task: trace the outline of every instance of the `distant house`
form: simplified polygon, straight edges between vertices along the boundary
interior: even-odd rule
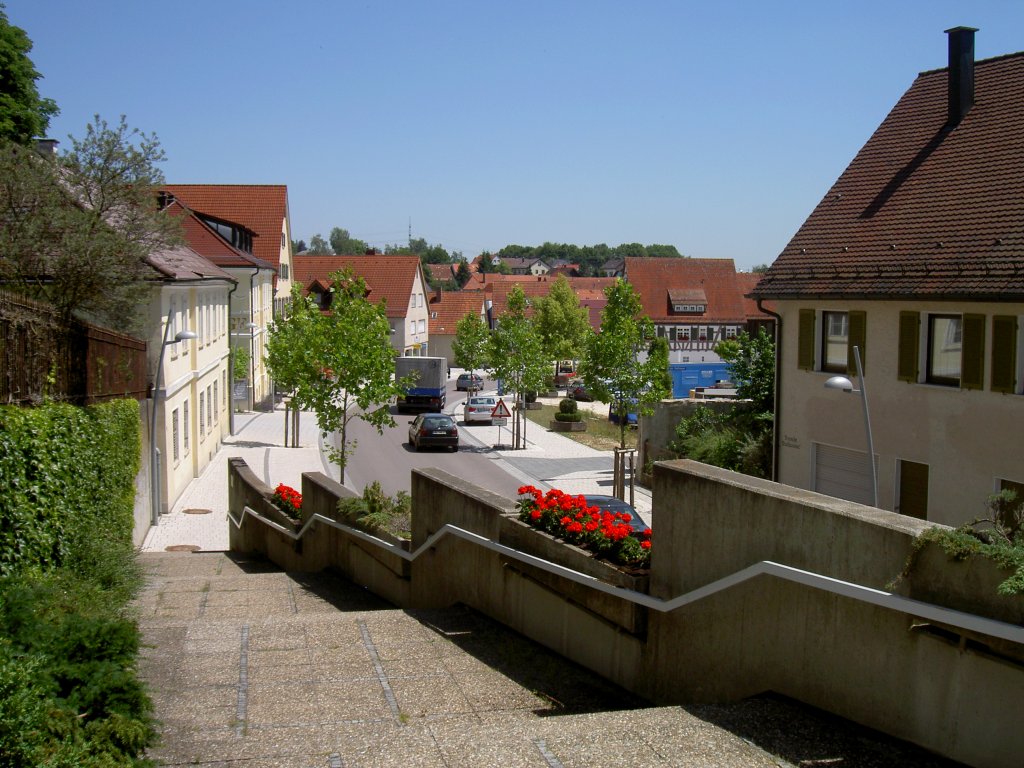
[[[983,515],[988,494],[1006,488],[1024,491],[1022,355],[1024,299],[1024,52],[975,62],[973,29],[949,29],[949,67],[920,74],[803,224],[752,292],[756,298],[773,300],[781,317],[777,427],[777,479],[785,483],[873,505],[872,463],[877,471],[877,506],[953,526]],[[875,453],[869,463],[862,399],[823,386],[831,376],[847,376],[859,390],[854,348],[862,359]]]
[[[443,264],[423,264],[424,270],[432,285],[438,286],[444,283],[455,280],[455,271],[459,265],[456,264],[445,263]]]
[[[430,294],[428,302],[428,326],[432,356],[446,357],[450,367],[455,365],[452,343],[455,337],[457,323],[471,313],[486,321],[485,308],[486,293],[479,291],[450,291],[436,290]]]
[[[237,283],[237,289],[230,294],[231,344],[232,351],[243,350],[248,361],[246,378],[232,383],[233,408],[251,410],[258,405],[266,403],[271,396],[269,372],[263,359],[262,348],[263,334],[257,335],[256,329],[266,329],[273,320],[273,279],[275,272],[273,265],[256,257],[252,253],[254,234],[242,225],[190,210],[179,199],[170,200],[165,210],[181,219],[186,241],[192,249],[209,261],[225,270]]]
[[[743,330],[753,334],[761,325],[772,329],[772,318],[749,303],[744,297],[752,287],[750,279],[737,272],[732,259],[719,259],[630,257],[625,259],[625,276],[640,296],[644,312],[654,323],[657,335],[669,341],[670,364],[722,363],[714,348],[719,341],[737,337]]]
[[[534,258],[506,257],[500,262],[509,268],[511,274],[516,275],[530,275],[537,276],[544,275],[551,271],[551,267],[542,259]]]
[[[402,355],[435,356],[430,347],[427,302],[429,289],[419,257],[414,255],[385,255],[374,254],[358,256],[295,256],[294,261],[294,280],[303,286],[304,294],[315,297],[323,310],[330,309],[330,274],[348,268],[365,281],[369,292],[367,299],[376,304],[384,301],[388,319],[392,329],[391,342],[397,353]]]
[[[220,442],[228,432],[230,402],[228,365],[229,295],[237,284],[231,275],[186,245],[180,245],[152,253],[145,259],[152,272],[148,281],[151,288],[147,326],[150,367],[154,383],[155,425],[154,435],[159,453],[159,514],[167,513],[190,482],[204,471],[220,448]],[[177,334],[183,331],[194,332],[195,338],[175,341]],[[155,379],[158,368],[161,372],[160,381]]]
[[[612,278],[623,277],[625,270],[625,260],[621,258],[610,259],[603,263],[600,269],[602,274],[606,277]]]
[[[264,363],[267,334],[273,316],[282,313],[290,295],[292,265],[291,234],[286,185],[206,184],[169,184],[161,187],[164,194],[179,200],[231,245],[251,255],[274,270],[271,279],[271,312],[262,311],[266,297],[257,297],[255,304],[240,303],[237,296],[233,302],[231,317],[231,338],[233,347],[248,347],[251,352],[251,391],[248,399],[255,404],[266,403],[271,396],[269,373]]]

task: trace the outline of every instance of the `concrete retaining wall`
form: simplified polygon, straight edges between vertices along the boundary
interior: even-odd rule
[[[232,540],[232,548],[265,553],[287,568],[335,568],[403,607],[440,607],[462,602],[656,703],[734,700],[771,689],[975,766],[1019,766],[1024,752],[1024,735],[1017,718],[1024,700],[1024,645],[960,632],[896,611],[771,576],[760,576],[667,613],[570,582],[471,541],[446,536],[405,567],[396,556],[320,525],[297,549],[274,542],[275,531],[250,520]],[[649,590],[651,596],[669,600],[765,560],[881,590],[902,572],[924,522],[687,461],[656,464],[653,508],[655,534]],[[413,552],[446,522],[579,570],[601,566],[571,548],[555,545],[517,523],[513,500],[496,496],[437,469],[413,471]],[[975,604],[958,577],[937,577],[956,565],[931,554],[919,557],[899,590],[919,597],[927,584],[929,601],[962,609]],[[995,598],[986,591],[986,613],[1009,622],[1024,615],[1024,598]],[[327,510],[336,491],[329,480],[305,475],[302,490]],[[254,479],[243,467],[232,466],[232,511]],[[994,571],[989,582],[968,581],[972,587],[988,591],[1005,574]],[[644,591],[643,578],[627,587]]]

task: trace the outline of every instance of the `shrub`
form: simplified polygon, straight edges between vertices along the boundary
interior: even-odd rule
[[[578,412],[578,405],[575,399],[569,398],[563,398],[559,404],[559,411],[554,414],[555,420],[562,422],[578,422],[582,420],[582,414]]]
[[[409,538],[411,529],[411,496],[402,490],[393,498],[384,493],[379,482],[375,481],[364,488],[363,496],[346,498],[338,501],[337,508],[342,517],[362,528],[385,531],[399,538]]]

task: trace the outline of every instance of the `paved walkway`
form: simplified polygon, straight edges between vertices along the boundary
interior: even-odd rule
[[[229,458],[239,456],[271,487],[281,483],[300,489],[303,472],[322,472],[338,479],[338,468],[326,461],[314,414],[305,412],[301,414],[298,447],[284,447],[285,411],[279,406],[276,411],[235,414],[235,435],[226,439],[218,454],[146,536],[142,549],[146,552],[161,552],[173,548],[188,548],[198,551],[224,551],[228,549],[227,496],[227,463]],[[530,421],[526,429],[527,447],[522,450],[499,450],[492,447],[510,443],[511,436],[508,428],[481,424],[459,429],[462,441],[491,449],[496,461],[524,484],[532,484],[544,490],[555,487],[570,493],[612,493],[613,452],[596,450]],[[637,487],[635,491],[635,506],[646,522],[650,523],[651,499],[648,490]],[[459,416],[463,396],[452,400],[445,410]],[[598,403],[594,408],[607,409]]]

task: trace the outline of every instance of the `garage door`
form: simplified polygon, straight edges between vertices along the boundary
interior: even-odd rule
[[[870,468],[867,459],[867,452],[820,444],[815,444],[814,491],[867,505],[874,505],[874,495]]]

